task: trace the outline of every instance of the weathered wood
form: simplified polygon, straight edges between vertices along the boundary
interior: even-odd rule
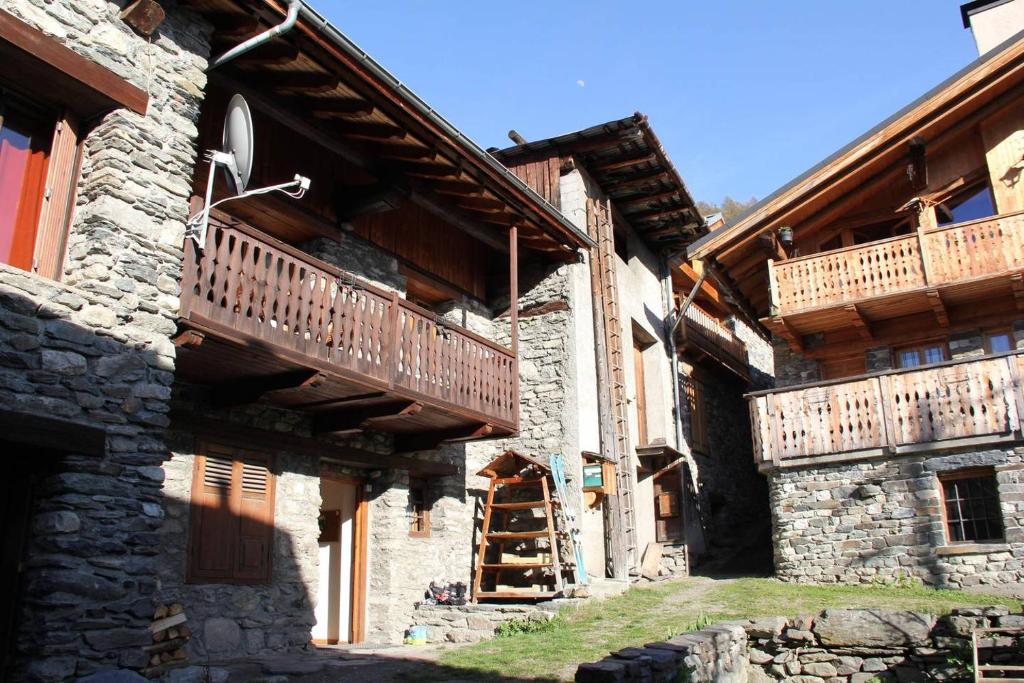
[[[213,392],[213,403],[218,407],[228,407],[247,404],[255,402],[268,393],[289,390],[297,390],[315,387],[325,379],[324,374],[314,370],[298,370],[264,377],[260,377],[243,380],[236,380],[222,386],[214,387]]]
[[[22,444],[63,453],[72,452],[77,454],[101,457],[106,454],[106,432],[100,428],[57,418],[35,415],[0,408],[0,439],[11,443]]]
[[[777,466],[790,461],[813,462],[841,454],[885,452],[907,453],[1004,439],[1020,433],[1024,398],[1020,386],[1020,364],[1024,355],[1016,352],[999,357],[945,363],[921,369],[894,371],[752,395],[751,416],[760,463],[772,462]]]
[[[370,420],[378,420],[386,418],[400,418],[414,416],[422,410],[422,404],[410,401],[396,401],[363,406],[317,414],[314,418],[313,433],[317,434],[359,431],[365,428]]]

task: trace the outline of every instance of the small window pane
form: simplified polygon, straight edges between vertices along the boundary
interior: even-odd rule
[[[990,353],[999,353],[1009,351],[1013,349],[1013,344],[1009,334],[1005,333],[988,335],[988,345]]]
[[[976,476],[965,477],[953,475],[942,481],[942,485],[949,542],[977,542],[999,540],[1003,539],[1003,528],[997,487],[994,475],[990,473],[983,473]]]
[[[926,364],[941,362],[945,360],[945,351],[943,346],[932,346],[930,347],[926,347],[924,351]]]
[[[919,352],[915,349],[911,350],[903,350],[898,353],[898,364],[900,368],[912,368],[921,365]]]
[[[943,225],[959,223],[995,215],[995,210],[992,199],[992,194],[987,184],[957,196],[936,207],[938,224]]]

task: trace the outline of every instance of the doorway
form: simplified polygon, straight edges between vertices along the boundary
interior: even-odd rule
[[[313,643],[320,645],[329,645],[361,642],[363,635],[363,617],[365,606],[366,506],[362,491],[362,481],[356,478],[323,475],[320,483],[322,500],[319,518],[319,577],[315,610],[316,622],[312,631]]]

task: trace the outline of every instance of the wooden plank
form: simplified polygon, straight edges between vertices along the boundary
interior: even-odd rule
[[[176,614],[152,622],[149,627],[150,632],[154,634],[172,627],[186,622],[187,618],[184,612]]]
[[[68,48],[60,40],[51,37],[21,21],[6,11],[0,9],[0,58],[5,63],[4,76],[16,85],[43,98],[57,97],[66,100],[63,105],[72,107],[82,118],[92,118],[105,111],[123,107],[141,115],[145,115],[148,103],[148,94],[108,69]],[[39,83],[45,83],[47,87],[40,89]]]

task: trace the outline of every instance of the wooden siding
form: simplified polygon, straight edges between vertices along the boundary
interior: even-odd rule
[[[1019,438],[1023,398],[1019,379],[1024,366],[1024,354],[1013,353],[984,359],[946,363],[913,370],[897,371],[755,395],[750,397],[756,461],[761,468],[833,462],[841,460],[976,444],[980,439]]]
[[[407,203],[397,210],[362,216],[353,221],[354,233],[400,257],[409,263],[481,300],[487,300],[487,275],[490,271],[491,252],[485,245],[451,226],[421,207]]]
[[[538,160],[525,161],[512,165],[507,167],[525,183],[556,208],[560,208],[560,157],[556,155]]]
[[[935,287],[949,286],[967,280],[989,277],[1024,268],[1024,214],[1018,213],[928,229],[920,233],[892,238],[871,243],[777,262],[769,262],[772,311],[774,315],[785,316],[804,311],[844,305],[872,298]]]
[[[515,359],[509,350],[459,327],[438,322],[433,314],[391,293],[376,288],[242,224],[231,227],[212,223],[202,252],[187,240],[181,299],[182,318],[234,331],[288,358],[303,360],[308,367],[324,368],[364,382],[368,387],[382,388],[447,409],[467,409],[499,424],[515,428],[518,419],[514,388],[518,378]]]

